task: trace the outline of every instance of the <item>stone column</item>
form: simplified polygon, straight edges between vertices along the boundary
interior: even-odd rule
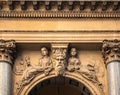
[[[108,85],[109,95],[120,95],[120,41],[116,40],[107,40],[103,41],[103,46],[102,51],[103,49],[103,55],[105,63],[107,68],[108,74]]]
[[[12,67],[13,63],[14,55],[13,55],[15,51],[15,41],[11,40],[8,41],[0,40],[0,95],[13,95],[12,91],[13,93],[12,80]]]

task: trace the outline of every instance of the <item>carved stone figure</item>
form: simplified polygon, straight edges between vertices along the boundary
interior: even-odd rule
[[[68,71],[73,71],[81,69],[80,68],[80,62],[78,58],[77,57],[77,52],[76,48],[71,48],[70,53],[70,58],[68,60],[68,66],[67,67]]]
[[[25,59],[21,59],[21,61],[17,64],[15,65],[14,69],[13,69],[15,74],[18,75],[22,75],[26,68],[29,68],[27,67],[31,66],[30,61],[30,57],[28,56],[26,56]]]
[[[67,52],[66,48],[54,48],[52,52],[53,52],[53,60],[55,61],[53,61],[55,65],[55,71],[56,75],[60,75],[63,74],[66,66],[66,52]]]
[[[81,68],[81,70],[79,71],[82,76],[87,79],[96,84],[102,89],[103,89],[103,84],[99,81],[97,76],[98,68],[94,63],[91,63],[87,64],[86,68]]]
[[[51,71],[53,66],[52,67],[52,62],[50,56],[49,58],[48,49],[46,47],[42,47],[44,48],[41,48],[41,54],[42,56],[39,61],[39,66],[41,66],[44,70],[45,75],[48,75],[50,71]]]
[[[41,54],[42,56],[39,61],[39,64],[35,66],[33,66],[30,64],[30,60],[27,60],[27,63],[29,63],[28,67],[26,69],[23,73],[22,80],[21,79],[19,86],[18,84],[18,88],[20,88],[20,86],[24,86],[28,84],[28,82],[29,84],[31,80],[35,78],[36,75],[42,72],[44,72],[45,76],[46,74],[47,76],[52,69],[52,65],[51,60],[48,54],[48,49],[46,47],[42,47],[44,48],[41,48]]]

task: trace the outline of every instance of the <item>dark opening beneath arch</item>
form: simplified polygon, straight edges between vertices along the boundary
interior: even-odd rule
[[[83,84],[73,79],[61,76],[57,77],[51,78],[41,82],[34,87],[29,93],[28,95],[92,95],[88,88]]]

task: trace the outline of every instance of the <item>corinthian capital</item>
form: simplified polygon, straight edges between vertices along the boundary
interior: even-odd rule
[[[16,46],[15,43],[15,41],[13,40],[6,40],[8,41],[4,40],[0,40],[0,60],[2,61],[6,61],[12,64],[12,63],[14,59],[15,55],[14,56]]]
[[[103,43],[102,51],[105,63],[106,63],[106,65],[110,62],[116,60],[120,60],[120,41],[119,41],[115,39],[116,40],[104,40]]]

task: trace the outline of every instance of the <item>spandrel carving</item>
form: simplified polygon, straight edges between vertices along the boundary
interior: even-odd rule
[[[14,73],[17,75],[22,75],[26,68],[28,68],[30,65],[31,67],[30,58],[29,56],[26,56],[24,59],[22,58],[19,63],[16,64],[14,68]]]
[[[19,63],[15,64],[14,71],[15,69],[15,77],[19,77],[20,75],[20,80],[16,81],[15,83],[16,87],[15,87],[19,92],[22,87],[25,87],[34,82],[34,81],[37,77],[41,77],[42,76],[47,77],[47,75],[51,75],[54,74],[56,76],[60,76],[58,75],[64,76],[68,74],[66,73],[70,73],[74,75],[77,75],[83,79],[98,87],[99,89],[100,87],[100,91],[104,92],[104,82],[100,80],[103,80],[104,72],[98,64],[100,63],[99,60],[97,62],[95,58],[91,59],[92,58],[87,58],[91,60],[89,60],[83,61],[81,55],[84,56],[82,52],[79,54],[78,50],[74,47],[70,49],[69,53],[67,53],[67,47],[57,46],[59,47],[52,47],[52,52],[50,53],[46,47],[41,48],[41,58],[38,60],[37,55],[36,58],[38,61],[38,62],[34,61],[38,64],[35,65],[33,59],[35,58],[26,57],[22,59],[21,60]],[[104,95],[103,93],[102,95]],[[38,54],[39,56],[39,53]],[[85,62],[87,63],[84,63]]]
[[[91,60],[93,61],[89,61],[91,62],[86,65],[82,65],[80,71],[79,69],[78,73],[88,80],[95,84],[96,86],[97,84],[99,88],[103,91],[104,90],[104,86],[103,81],[102,83],[99,79],[104,77],[104,73],[103,68],[98,65],[99,63],[99,61],[97,61],[94,59]]]
[[[68,71],[73,71],[81,69],[80,68],[80,64],[81,64],[78,58],[77,57],[77,49],[75,48],[71,48],[70,53],[70,58],[68,60],[68,66],[67,67]]]
[[[28,64],[24,66],[26,66],[24,72],[22,69],[23,74],[22,75],[22,79],[19,83],[15,83],[19,86],[17,86],[18,90],[21,86],[24,86],[30,83],[36,76],[37,75],[40,73],[45,73],[43,74],[48,75],[51,70],[53,69],[52,62],[50,58],[48,53],[48,49],[46,47],[42,47],[44,48],[41,48],[41,54],[42,56],[39,61],[39,64],[34,66],[32,64],[31,66],[30,59],[31,58],[28,58],[24,61]]]

